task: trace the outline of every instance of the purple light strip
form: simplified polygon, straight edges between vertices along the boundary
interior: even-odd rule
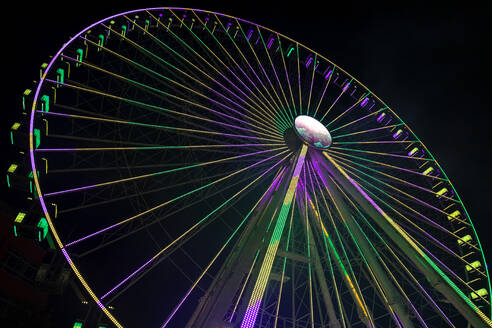
[[[431,301],[434,306],[441,314],[444,318],[450,325],[450,326],[454,326],[454,325],[441,309],[433,299],[427,292],[421,284],[417,281],[415,281],[415,282],[428,299]]]
[[[394,311],[393,316],[395,319],[394,321],[397,323],[398,327],[402,328],[406,328],[402,326],[401,321],[398,316],[396,312],[395,313]]]
[[[280,172],[278,177],[278,181],[276,183],[274,192],[275,190],[276,192],[278,188],[282,179],[280,178],[282,177],[284,172],[286,169],[286,167],[284,167],[281,172]]]
[[[131,181],[141,177],[145,177],[145,178],[172,172],[182,171],[182,170],[204,166],[202,163],[194,165],[173,169],[161,171],[156,172],[147,174],[142,176],[136,176],[124,179],[118,180],[114,183],[120,182]],[[66,193],[80,191],[97,187],[108,185],[108,182],[103,182],[103,183],[92,185],[88,185],[80,187],[69,189],[59,191],[45,194],[46,197]],[[255,155],[272,151],[270,150],[261,151],[235,156],[228,159],[236,159]],[[213,163],[208,162],[212,165]],[[111,182],[113,181],[108,181]]]
[[[442,243],[430,234],[426,232],[426,231],[422,229],[421,231],[419,230],[421,232],[430,239],[434,241],[440,247],[446,250],[447,252],[456,257],[459,257],[459,255]],[[450,232],[443,227],[436,223],[432,220],[424,215],[420,213],[418,213],[419,216],[426,220],[433,225],[445,232],[450,233]],[[437,262],[438,261],[449,270],[451,274],[452,274],[456,277],[454,278],[459,278],[455,273],[436,258]],[[424,246],[424,249],[428,252],[434,257],[430,251],[428,251]]]
[[[416,188],[430,193],[434,193],[433,191],[428,189],[412,183],[405,180],[401,180],[403,181],[397,180],[403,183]],[[422,204],[441,213],[443,213],[443,211],[430,204],[415,197],[411,196],[413,199]],[[437,227],[443,230],[444,231],[448,231],[448,230],[431,220],[424,216],[423,217],[427,219],[431,222]],[[410,170],[406,170],[409,171],[410,172],[419,174],[420,173],[412,171]],[[453,201],[455,200],[453,199],[448,199]],[[405,171],[405,169],[401,169]],[[343,162],[344,161],[340,162],[343,163]]]
[[[425,323],[425,322],[421,316],[418,311],[413,304],[410,299],[407,299],[415,314],[418,316],[419,320],[424,326],[428,328],[428,327]],[[322,174],[319,173],[319,167],[317,167],[317,163],[313,161],[312,163],[313,167],[316,166],[316,171],[317,169],[318,173],[317,175],[321,178],[326,185],[326,183]],[[439,310],[440,312],[440,310],[432,299],[425,291],[421,285],[419,284],[420,287],[424,292],[436,306]],[[317,180],[318,185],[319,187],[319,183]],[[399,322],[399,318],[397,317],[398,318],[398,322]]]
[[[203,109],[204,109],[213,113],[219,116],[225,117],[230,119],[241,123],[247,125],[254,125],[250,122],[245,121],[236,117],[223,113],[217,111],[205,106],[196,106]],[[209,122],[225,126],[231,127],[235,129],[250,131],[250,132],[254,130],[234,125],[228,124],[227,123],[214,120],[203,118]],[[169,111],[161,107],[143,103],[139,101],[134,100],[121,97],[117,97],[124,101],[132,103],[137,103],[140,105],[158,109],[168,112]],[[245,115],[236,110],[213,99],[209,97],[205,97],[209,100],[242,116]],[[48,82],[59,85],[64,85],[70,87],[72,86],[66,83],[62,83],[49,79],[44,79]],[[221,135],[233,136],[243,138],[257,139],[257,137],[236,135],[232,134],[223,134]],[[198,105],[195,103],[190,103],[190,105],[194,106]],[[264,134],[265,133],[257,132],[256,133]],[[187,100],[183,102],[188,103]],[[276,133],[275,131],[271,133]],[[183,100],[182,98],[179,100]]]
[[[258,299],[254,305],[250,307],[248,307],[243,318],[243,322],[242,323],[241,328],[246,327],[253,327],[254,323],[255,323],[257,314],[259,311],[262,299]]]
[[[425,175],[420,172],[416,171],[415,171],[401,167],[395,166],[392,167],[392,168],[400,170],[406,172],[418,175],[434,178],[434,176],[430,175],[431,174]],[[339,156],[336,157],[340,157],[345,159],[346,160],[343,156],[345,156],[352,157],[342,152],[331,150],[327,150],[330,152],[332,152]],[[366,160],[374,164],[379,165],[383,165],[371,160]],[[332,154],[332,156],[336,156],[334,155]]]
[[[133,147],[120,147],[126,150],[136,150],[157,149],[186,149],[188,146],[179,146],[175,147],[171,146],[137,146]],[[97,150],[100,148],[38,148],[34,150],[37,152],[48,152],[67,151],[65,152],[72,151]],[[257,147],[266,146],[260,143],[258,144],[219,144],[229,148],[238,147],[252,147],[259,146]],[[101,149],[109,148],[107,150],[118,150],[118,147],[102,147]],[[198,148],[190,147],[190,149],[200,149]],[[209,145],[213,147],[211,148],[216,148],[215,145]],[[208,145],[203,145],[206,146]]]
[[[447,266],[440,260],[429,250],[423,246],[421,247],[432,257],[451,273],[456,279],[461,280],[461,278],[452,270]],[[443,248],[451,254],[459,259],[459,255],[455,253],[450,249],[428,233],[424,230],[422,230],[425,236],[426,236],[431,239],[435,242],[441,247]]]
[[[365,192],[350,176],[346,175],[346,177],[353,186],[362,194],[364,198],[366,198],[377,211],[383,215],[384,212],[382,210]],[[424,247],[423,248],[424,250],[433,257],[454,276],[457,277],[455,273],[445,265],[438,259],[428,250]]]
[[[247,36],[247,40],[249,41],[253,33],[253,32],[252,28],[250,31],[249,29],[249,32]]]
[[[71,259],[68,254],[65,248],[62,248],[61,250],[64,256],[69,264],[70,265],[72,265],[72,263]]]
[[[216,90],[208,86],[205,87],[220,97],[222,97],[236,106],[246,111],[247,109]],[[201,96],[217,104],[218,105],[228,109],[233,112],[241,116],[244,116],[244,113],[238,111],[233,108],[228,106],[202,94],[198,94]],[[217,112],[210,110],[218,115],[220,115],[240,121],[241,123],[251,125],[250,122],[243,121],[223,113]],[[141,64],[134,62],[139,66],[143,67],[144,69],[149,71],[155,74],[159,74]],[[250,131],[250,129],[244,128],[237,126],[231,125],[231,127]],[[76,60],[68,56],[62,55],[63,57],[71,60],[76,62]],[[223,87],[232,94],[233,93],[219,83],[219,85]],[[85,38],[81,38],[88,41],[90,41]],[[125,80],[127,78],[123,77]],[[215,121],[214,121],[216,123],[220,123]]]
[[[213,66],[208,62],[204,59],[200,57],[202,60],[217,72],[218,72],[220,76],[224,78],[230,84],[241,93],[245,96],[249,98],[247,95],[232,82]],[[246,103],[245,101],[237,96],[228,89],[221,84],[215,80],[212,80],[232,94],[237,97],[242,101]],[[243,83],[241,79],[239,79],[231,70],[231,72],[236,78],[241,83],[251,92],[247,86]],[[224,66],[224,67],[228,68],[220,59],[219,60]],[[182,8],[177,8],[172,7],[168,9],[180,9]],[[203,10],[193,10],[199,12]],[[184,44],[188,46],[184,41],[182,41]],[[209,50],[211,53],[215,55],[211,50]],[[252,24],[256,26],[258,25],[256,24]],[[240,113],[238,114],[242,115],[244,114]],[[206,29],[211,33],[210,30]],[[244,21],[244,20],[239,19],[239,20]],[[208,76],[207,74],[208,78],[212,78]],[[202,12],[206,12],[208,11],[204,11]],[[251,24],[253,23],[247,22]]]
[[[93,237],[99,234],[115,227],[121,224],[127,220],[129,219],[124,220],[116,223],[100,230],[83,237],[71,242],[66,244],[65,247],[68,247],[85,240],[89,238]],[[251,165],[243,169],[243,171],[244,171],[258,165],[275,157],[279,155],[277,154],[262,160]],[[177,197],[181,197],[184,195],[188,195],[194,192],[204,189],[205,187],[201,188],[198,188],[192,191]],[[207,187],[213,184],[214,183],[208,183]],[[134,219],[139,216],[133,216],[132,219]],[[166,203],[166,202],[159,204],[158,206],[159,206]]]
[[[46,112],[36,111],[36,113],[41,113],[49,115],[66,117],[73,118],[92,120],[97,120],[104,121],[121,124],[137,125],[138,126],[153,128],[169,129],[174,130],[180,130],[178,128],[167,126],[154,125],[149,123],[144,123],[128,121],[119,120],[100,117],[94,117],[81,115],[60,113],[56,112]],[[253,132],[253,130],[247,128],[239,127],[223,122],[211,120],[207,120],[207,122],[229,127],[235,129],[244,130],[249,132]],[[223,135],[232,136],[239,138],[252,139],[259,139],[259,137],[243,135],[227,134],[219,132],[212,130],[203,130],[205,131],[209,131],[215,134]],[[271,136],[272,140],[275,140],[275,137]],[[264,132],[259,134],[265,134]]]
[[[285,95],[282,85],[280,81],[276,70],[272,60],[270,58],[270,63],[276,79],[279,86],[285,99],[288,111],[286,116],[288,117],[289,115],[287,114],[291,114],[290,115],[292,119],[292,114],[291,112],[289,103],[286,96]],[[279,45],[280,47],[280,43],[279,41]],[[280,101],[282,105],[282,101]],[[260,33],[261,35],[261,32]]]
[[[272,88],[275,94],[276,94],[276,92],[270,79],[263,66],[259,60],[257,59],[258,64],[265,77]],[[275,101],[275,100],[268,91],[268,89],[264,86],[262,82],[260,80],[260,82],[265,89],[268,93],[271,99],[277,107],[280,111],[281,109]],[[280,102],[281,104],[281,101],[280,96],[279,98],[277,94],[278,99]],[[285,110],[281,111],[285,116]],[[271,39],[272,43],[274,41],[273,36]],[[254,50],[253,50],[250,45],[250,50],[251,48],[254,53]],[[257,58],[256,55],[255,58]],[[258,77],[257,77],[258,79],[260,78]]]
[[[413,304],[410,300],[411,299],[407,299],[414,312],[419,318],[421,323],[426,327],[428,327],[425,323],[423,319]],[[325,184],[327,183],[324,181],[324,177],[318,172],[320,172],[316,162],[313,161],[312,164],[314,170],[315,168],[317,172],[318,171],[317,177],[318,175]],[[319,188],[321,188],[318,181],[316,180],[317,183]],[[423,291],[423,287],[419,285],[421,288]],[[432,302],[434,301],[431,298]],[[425,293],[425,290],[424,291]],[[426,294],[427,296],[427,293]]]
[[[237,67],[247,78],[254,87],[264,99],[272,108],[274,111],[274,107],[270,102],[266,96],[262,93],[258,87],[249,77],[239,65],[237,65]],[[252,67],[248,60],[247,62],[247,65],[253,74],[259,82],[262,87],[266,90],[268,90],[267,89],[263,83],[263,82],[259,77],[256,72]],[[272,97],[270,95],[270,97],[277,107],[278,108],[279,108],[277,104],[274,102]],[[229,70],[232,74],[232,70],[229,69]]]
[[[333,69],[331,70],[326,74],[324,78],[326,79],[324,80],[328,80],[331,75],[332,75],[333,71]]]
[[[106,293],[102,296],[99,298],[102,300],[105,298],[114,291],[127,281],[130,279],[143,269],[149,264],[157,258],[152,257],[146,262],[136,270],[125,278],[111,289]]]
[[[379,140],[372,142],[335,142],[333,143],[340,144],[379,144],[386,144],[386,143],[390,144],[399,143],[403,143],[402,141],[386,140],[377,141]],[[417,140],[411,140],[413,141],[408,141],[407,143],[417,142]],[[406,156],[404,157],[408,157],[410,156]]]
[[[120,16],[150,10],[156,10],[175,9],[182,10],[186,8],[172,7],[155,7],[151,8],[133,10],[118,14],[102,19],[90,25],[78,33],[62,46],[57,53],[53,56],[46,69],[45,72],[49,71],[62,52],[77,38],[102,22],[110,20]],[[29,123],[30,145],[32,145],[32,138],[34,130],[34,125],[35,105],[39,96],[40,91],[45,79],[45,73],[41,78],[38,84],[34,95],[32,108]],[[34,175],[35,184],[41,206],[47,218],[49,224],[52,226],[52,222],[39,186],[38,180],[36,175]],[[33,147],[30,146],[29,155],[31,162],[31,168],[34,173],[37,169],[36,168]],[[61,247],[61,242],[55,230],[54,232],[54,237],[60,247]],[[117,326],[121,326],[116,319],[112,318],[109,314],[106,313],[113,323],[117,324]],[[264,28],[264,27],[243,19],[238,19],[247,23]],[[210,13],[210,11],[200,10],[194,10],[198,12]],[[89,291],[91,290],[87,287]]]
[[[224,249],[240,228],[253,211],[262,200],[261,198],[256,204],[250,211],[232,234],[225,243],[216,256],[215,256],[192,286],[187,292],[169,316],[162,326],[162,328],[165,328],[171,320],[193,290],[201,279],[212,265],[220,254]],[[262,177],[282,162],[279,161],[256,178],[256,180]],[[268,193],[268,189],[262,196],[263,199]],[[236,196],[233,196],[231,199]]]

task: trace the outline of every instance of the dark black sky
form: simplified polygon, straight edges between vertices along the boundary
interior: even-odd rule
[[[385,7],[367,1],[358,3],[326,1],[318,2],[295,1],[290,5],[285,1],[275,5],[259,2],[234,0],[229,2],[205,1],[135,1],[131,3],[119,1],[101,1],[96,5],[82,1],[50,1],[27,6],[25,2],[17,1],[7,15],[2,15],[2,52],[10,58],[2,60],[4,75],[2,99],[8,102],[1,107],[9,119],[2,122],[3,139],[7,139],[12,114],[20,108],[21,92],[38,77],[40,64],[48,59],[68,38],[96,20],[130,9],[173,5],[212,10],[243,18],[273,29],[294,39],[322,54],[357,78],[399,114],[429,149],[447,173],[466,206],[477,230],[489,262],[492,258],[492,241],[489,237],[491,216],[490,211],[492,180],[490,101],[486,76],[479,58],[486,43],[480,39],[481,31],[490,30],[485,11],[475,8],[472,16],[462,7],[405,7],[401,4]]]

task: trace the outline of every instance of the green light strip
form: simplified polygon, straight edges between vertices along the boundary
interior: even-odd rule
[[[264,49],[268,57],[274,73],[277,80],[284,99],[286,104],[287,108],[286,112],[290,115],[290,119],[294,120],[295,119],[292,113],[292,109],[291,109],[282,85],[279,80],[278,75],[270,55],[268,51],[259,27],[257,25],[257,30],[264,47]],[[280,40],[279,42],[279,49],[280,47]]]
[[[306,144],[303,144],[296,162],[293,174],[288,188],[278,217],[261,267],[248,305],[248,310],[243,320],[242,326],[253,325],[259,309],[259,304],[263,297],[270,274],[275,256],[278,248],[286,221],[298,183],[301,170],[303,167],[308,147]]]
[[[277,33],[277,38],[279,43],[279,47],[283,64],[286,78],[289,89],[290,94],[292,103],[292,107],[294,110],[294,116],[297,116],[297,112],[293,95],[292,88],[290,82],[289,76],[287,70],[287,68],[281,44],[280,36]],[[290,52],[293,50],[290,50],[289,53],[290,56]]]
[[[203,109],[210,111],[211,108],[191,102],[183,98],[166,92],[160,89],[155,88],[148,85],[115,73],[102,69],[101,67],[84,62],[83,65],[116,77],[126,82],[135,84],[143,88],[145,88],[163,95],[171,97],[181,101],[189,103]],[[207,96],[199,92],[194,89],[177,82],[174,80],[159,73],[136,62],[110,50],[111,49],[104,48],[104,50],[120,58],[121,59],[130,63],[145,71],[150,72],[155,75],[186,90],[204,98],[209,99]],[[204,84],[198,81],[168,62],[142,47],[138,48],[145,52],[146,52],[150,55],[157,58],[182,74],[184,74],[196,81],[205,86]],[[249,124],[263,131],[267,131],[267,135],[271,135],[271,131],[269,131],[264,128],[258,127],[263,123],[251,118],[250,119],[258,124]],[[222,107],[227,107],[224,104],[217,102]],[[71,57],[62,56],[67,59],[73,60]],[[239,107],[242,109],[249,113],[244,107]],[[176,113],[183,115],[183,113],[173,111]],[[257,132],[264,135],[266,133]],[[231,101],[221,94],[220,95]],[[89,39],[88,42],[93,43]],[[210,89],[210,87],[206,86]]]
[[[435,273],[436,273],[444,279],[448,286],[452,288],[465,303],[486,323],[492,328],[492,321],[469,299],[455,284],[427,255],[410,237],[397,223],[393,220],[373,201],[366,194],[365,197],[385,219],[391,226],[408,244],[424,261],[423,264],[420,259],[418,259],[423,265],[427,264],[431,266]],[[325,153],[325,157],[342,173],[344,177],[348,179],[352,184],[356,184],[339,165]],[[361,188],[357,185],[354,185],[358,187],[359,191],[363,192]]]
[[[266,87],[264,87],[265,90],[268,94],[277,107],[279,112],[283,114],[284,118],[289,122],[289,118],[285,108],[282,103],[282,101],[279,96],[268,76],[260,61],[253,48],[251,43],[247,42],[256,60],[272,89],[281,105],[280,107],[275,101]],[[244,37],[246,38],[246,35],[241,25],[237,19],[236,18],[236,23],[237,23]],[[260,31],[259,33],[267,54],[269,58],[270,58],[269,54],[262,37]],[[230,40],[234,43],[236,42],[232,39]],[[257,26],[258,31],[259,31],[259,27]]]
[[[206,44],[185,24],[183,22],[171,9],[170,11],[188,30],[200,43],[207,50],[227,69],[229,68]],[[260,106],[254,102],[251,98],[230,81],[228,79],[228,82],[241,92],[241,93],[251,101],[259,108],[264,109],[268,108],[270,115],[274,114],[259,98],[255,93],[238,78],[239,82],[263,105]],[[235,64],[237,66],[239,66],[232,56],[229,53],[215,36],[201,20],[193,10],[192,12],[202,24],[212,37],[224,51]],[[223,75],[214,65],[212,65],[202,57],[192,48],[175,34],[169,30],[171,34],[188,48],[212,68],[220,74]],[[260,93],[263,97],[264,95]],[[270,103],[271,108],[273,109]]]

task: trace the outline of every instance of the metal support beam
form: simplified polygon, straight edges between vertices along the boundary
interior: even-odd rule
[[[323,270],[319,255],[315,236],[312,231],[310,221],[305,219],[300,219],[308,231],[309,235],[314,237],[309,239],[309,243],[308,247],[310,247],[314,269],[321,291],[322,296],[328,315],[329,319],[330,327],[337,328],[341,327],[340,323],[337,318],[335,310],[329,291],[326,278]],[[307,217],[315,217],[315,220],[319,220],[318,212],[312,207],[308,206],[309,213]],[[299,199],[299,204],[304,204],[299,207],[301,208],[305,208],[306,204],[302,203],[304,197],[300,196]],[[301,216],[304,216],[303,210],[299,210]]]
[[[278,249],[283,232],[285,224],[295,193],[297,187],[300,174],[303,167],[308,147],[306,144],[303,144],[300,150],[294,165],[294,170],[278,216],[275,225],[272,236],[271,236],[266,253],[264,258],[248,304],[248,307],[242,320],[241,328],[251,328],[254,326],[258,312],[260,308],[261,304],[273,263],[275,257]]]
[[[256,260],[258,250],[264,248],[262,240],[266,233],[268,225],[277,208],[281,206],[287,184],[283,180],[283,176],[279,176],[280,181],[279,184],[278,192],[271,191],[273,194],[268,195],[268,200],[260,207],[255,211],[251,219],[231,252],[204,296],[201,298],[199,303],[186,326],[188,328],[202,328],[227,326],[228,318],[223,319],[227,312],[234,304],[237,291],[241,289],[243,283],[247,283],[246,279],[250,273],[253,264]],[[257,272],[253,272],[250,276],[254,276]],[[238,309],[237,313],[242,313]]]
[[[429,279],[431,286],[441,293],[474,327],[492,327],[492,322],[453,282],[425,253],[395,221],[389,217],[349,175],[343,170],[326,151],[322,154],[316,154],[317,161],[342,187],[374,221],[402,251],[415,266]]]
[[[406,304],[380,263],[374,250],[371,246],[355,221],[342,195],[333,182],[329,177],[320,176],[325,186],[326,190],[330,195],[339,214],[341,219],[347,226],[356,243],[358,244],[362,255],[365,258],[370,269],[374,275],[383,292],[382,298],[386,304],[385,305],[390,312],[394,312],[398,315],[398,319],[393,316],[394,320],[400,320],[405,328],[411,328],[415,326],[411,322]]]

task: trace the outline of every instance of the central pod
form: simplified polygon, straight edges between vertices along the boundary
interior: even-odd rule
[[[325,149],[329,147],[332,143],[332,138],[327,128],[321,123],[317,120],[309,116],[301,115],[296,117],[294,125],[296,133],[301,140],[306,143],[310,146],[319,149]]]

